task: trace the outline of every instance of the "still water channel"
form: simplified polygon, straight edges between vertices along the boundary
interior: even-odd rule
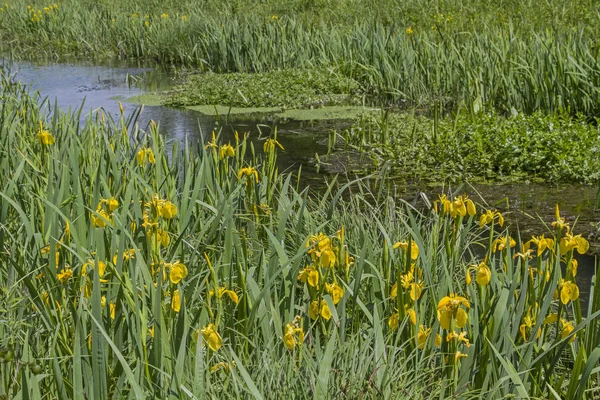
[[[47,97],[49,106],[56,104],[63,110],[75,110],[83,104],[82,118],[100,108],[117,118],[119,114],[119,100],[124,106],[126,114],[131,114],[139,106],[123,101],[131,97],[148,92],[155,92],[171,88],[175,82],[173,73],[165,70],[120,64],[52,63],[35,64],[26,62],[14,63],[5,62],[12,74],[19,80],[40,93],[43,98]],[[597,188],[578,185],[551,186],[540,184],[519,183],[503,185],[464,185],[461,189],[477,202],[485,203],[504,212],[511,223],[513,234],[520,232],[522,239],[528,239],[533,234],[541,234],[546,232],[545,224],[549,224],[554,218],[554,206],[558,203],[573,225],[577,216],[576,232],[589,238],[593,253],[600,254],[598,240],[600,213],[595,209]],[[279,167],[281,171],[296,171],[302,164],[302,185],[319,189],[332,171],[346,173],[348,178],[355,175],[351,169],[362,170],[369,162],[367,157],[343,152],[331,164],[319,169],[315,167],[315,154],[326,155],[328,134],[333,129],[345,128],[349,121],[321,121],[317,123],[294,121],[278,122],[278,139],[286,149],[279,155]],[[262,140],[271,134],[274,127],[270,121],[254,122],[237,122],[205,115],[195,111],[157,106],[145,106],[138,121],[140,128],[144,129],[152,119],[157,122],[169,145],[178,142],[206,140],[213,130],[221,132],[221,136],[225,141],[232,140],[234,131],[250,133],[250,139],[257,148],[262,148]],[[419,207],[424,205],[421,193],[433,201],[442,188],[412,182],[403,184],[395,184],[395,193]],[[590,281],[595,269],[595,256],[580,257],[580,282]],[[582,288],[582,293],[590,288]]]

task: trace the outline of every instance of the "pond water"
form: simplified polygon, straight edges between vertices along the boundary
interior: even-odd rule
[[[115,117],[119,116],[119,100],[124,105],[126,115],[132,113],[139,106],[123,101],[133,96],[169,89],[175,82],[174,72],[134,65],[114,64],[97,65],[84,63],[38,64],[21,62],[11,64],[10,70],[19,80],[36,90],[52,104],[56,103],[63,110],[79,108],[83,102],[83,116],[100,108]],[[554,206],[558,203],[573,225],[577,216],[576,232],[590,238],[593,253],[598,254],[600,249],[597,238],[600,215],[595,208],[597,188],[575,185],[550,186],[541,184],[520,184],[491,185],[479,184],[462,186],[459,192],[466,193],[477,202],[485,203],[506,213],[507,220],[511,223],[513,235],[520,234],[525,241],[533,234],[538,235],[547,232],[547,227],[554,218]],[[323,187],[324,177],[333,173],[340,173],[345,181],[364,172],[369,163],[368,157],[345,151],[338,151],[332,158],[322,157],[322,168],[316,168],[315,153],[322,155],[327,154],[327,140],[330,130],[344,128],[348,121],[330,121],[308,122],[291,121],[277,124],[278,139],[286,149],[279,155],[279,167],[281,171],[296,171],[302,164],[302,185],[317,189]],[[262,148],[262,140],[271,134],[274,127],[271,122],[240,122],[205,115],[196,111],[158,106],[145,106],[138,121],[143,130],[152,119],[157,122],[168,143],[188,141],[194,143],[202,138],[206,141],[213,130],[220,131],[224,141],[233,140],[233,131],[250,132],[250,139],[258,150]],[[403,184],[395,182],[391,191],[420,207],[424,205],[422,193],[433,201],[444,188],[411,182]],[[590,281],[595,269],[595,260],[593,256],[582,256],[580,260],[581,281]]]

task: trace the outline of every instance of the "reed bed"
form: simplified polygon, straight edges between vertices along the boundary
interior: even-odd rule
[[[143,6],[133,1],[79,1],[67,0],[56,4],[36,2],[28,8],[25,3],[7,3],[0,14],[0,34],[8,51],[17,57],[37,58],[76,57],[137,59],[216,72],[265,72],[295,68],[327,67],[340,69],[342,73],[359,81],[367,91],[380,102],[421,107],[439,103],[448,109],[460,105],[477,110],[485,107],[498,109],[503,112],[566,111],[572,114],[598,115],[600,74],[595,17],[600,11],[594,2],[512,2],[495,6],[478,1],[462,2],[432,2],[421,0],[402,5],[383,0],[370,7],[360,2],[325,1],[308,3],[303,1],[234,2],[145,2]]]
[[[517,393],[520,398],[595,398],[599,395],[600,293],[595,277],[585,308],[578,295],[576,254],[586,253],[589,244],[568,225],[557,207],[556,219],[540,237],[510,239],[500,213],[459,195],[443,195],[427,208],[419,211],[357,181],[315,196],[297,186],[298,174],[279,174],[274,163],[281,148],[275,135],[255,150],[240,132],[234,143],[221,143],[215,134],[196,148],[174,143],[170,154],[156,124],[140,130],[133,117],[113,120],[99,110],[80,125],[80,110],[64,114],[3,74],[0,89],[0,291],[0,398],[202,398],[206,397],[269,398],[449,398],[502,398]]]

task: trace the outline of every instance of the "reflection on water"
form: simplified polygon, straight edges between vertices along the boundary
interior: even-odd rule
[[[595,256],[587,255],[580,255],[576,254],[575,257],[577,260],[579,265],[576,278],[580,290],[581,304],[582,310],[584,314],[586,313],[590,296],[592,278],[596,275],[597,269],[597,261]]]
[[[89,64],[53,64],[11,63],[7,62],[10,73],[15,75],[16,79],[29,86],[32,90],[39,91],[42,97],[47,97],[52,104],[56,101],[57,105],[64,110],[77,108],[84,102],[83,114],[102,107],[109,113],[115,117],[119,115],[118,100],[130,97],[143,92],[145,88],[130,84],[134,80],[129,78],[141,75],[148,78],[141,83],[156,86],[157,89],[170,87],[168,74],[150,68],[130,67],[121,64],[101,66]],[[130,113],[135,106],[124,104]]]

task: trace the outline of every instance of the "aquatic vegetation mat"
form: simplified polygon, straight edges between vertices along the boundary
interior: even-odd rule
[[[348,143],[369,155],[378,166],[386,162],[394,166],[400,176],[405,178],[443,182],[450,181],[525,181],[597,183],[600,179],[600,131],[597,125],[580,116],[574,117],[567,114],[549,115],[538,113],[508,117],[492,113],[482,113],[473,114],[461,112],[452,117],[427,117],[409,113],[398,113],[382,111],[363,115],[349,129],[339,133]]]
[[[337,71],[321,69],[323,70],[287,70],[262,73],[238,73],[216,74],[211,73],[194,75],[190,76],[184,84],[174,89],[165,105],[174,106],[189,106],[216,105],[236,107],[255,107],[306,108],[311,106],[349,104],[358,101],[359,86],[357,82],[342,75]]]

